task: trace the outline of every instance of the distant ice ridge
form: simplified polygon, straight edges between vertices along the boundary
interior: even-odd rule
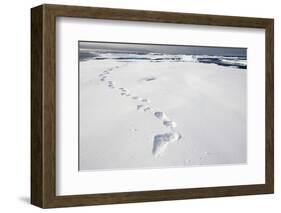
[[[241,69],[247,69],[247,61],[246,57],[242,56],[227,56],[205,55],[198,55],[178,54],[174,54],[152,53],[134,52],[118,51],[105,51],[97,50],[95,51],[91,50],[86,51],[80,51],[80,60],[88,60],[92,59],[97,60],[108,60],[108,59],[112,60],[128,62],[133,62],[141,60],[144,60],[152,62],[168,62],[166,61],[173,62],[186,62],[201,63],[216,64],[222,66],[229,66]]]
[[[176,131],[175,129],[177,125],[176,122],[175,122],[168,118],[168,116],[163,112],[156,110],[154,110],[151,106],[147,105],[151,102],[149,99],[140,97],[134,94],[134,95],[126,88],[118,86],[116,86],[116,84],[111,77],[111,72],[115,71],[115,70],[128,65],[128,63],[124,63],[124,65],[116,66],[107,69],[100,73],[98,76],[101,82],[107,85],[107,87],[114,90],[118,90],[118,91],[122,97],[123,96],[131,99],[137,102],[136,110],[141,111],[148,113],[150,112],[153,116],[161,121],[163,126],[167,127],[168,128],[168,132],[155,135],[153,139],[153,141],[152,154],[156,157],[158,157],[162,155],[165,151],[168,145],[181,139],[181,134]]]

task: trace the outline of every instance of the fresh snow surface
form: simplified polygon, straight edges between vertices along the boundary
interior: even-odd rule
[[[179,56],[169,55],[162,55],[150,53],[145,55],[122,53],[91,53],[91,57],[80,58],[80,68],[79,72],[80,82],[79,118],[80,122],[79,154],[80,170],[101,170],[157,168],[246,163],[246,73],[246,69],[238,67],[246,61],[236,59],[227,59],[219,57],[227,63],[231,63],[231,67],[216,63],[209,63],[198,60],[199,56],[180,56],[180,60],[171,59]],[[159,63],[155,63],[154,59],[158,59]],[[240,65],[235,67],[235,63]]]

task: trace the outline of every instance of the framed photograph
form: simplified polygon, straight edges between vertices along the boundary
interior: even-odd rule
[[[42,208],[140,202],[245,195],[274,193],[274,185],[274,23],[273,19],[193,14],[55,5],[42,5],[31,9],[31,130],[31,203]]]

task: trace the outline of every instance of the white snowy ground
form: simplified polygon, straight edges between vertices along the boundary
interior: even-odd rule
[[[118,62],[114,60],[89,60],[80,62],[80,139],[79,143],[80,149],[80,170],[101,170],[124,169],[159,168],[207,165],[246,163],[247,153],[246,130],[246,70],[220,66],[213,64],[205,64],[189,62],[151,62],[147,61],[125,62]]]

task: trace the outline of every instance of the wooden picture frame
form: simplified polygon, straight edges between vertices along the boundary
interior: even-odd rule
[[[239,17],[162,12],[134,10],[101,8],[55,5],[45,4],[31,9],[31,203],[42,208],[46,208],[78,206],[108,204],[142,202],[216,197],[273,193],[274,189],[274,78],[274,19]],[[216,187],[181,189],[160,190],[152,191],[141,191],[114,193],[88,194],[61,196],[56,196],[56,79],[56,17],[86,18],[150,22],[188,24],[201,25],[258,28],[265,29],[266,41],[266,56],[265,60],[266,66],[266,118],[265,123],[266,127],[265,148],[265,184],[225,186]]]

